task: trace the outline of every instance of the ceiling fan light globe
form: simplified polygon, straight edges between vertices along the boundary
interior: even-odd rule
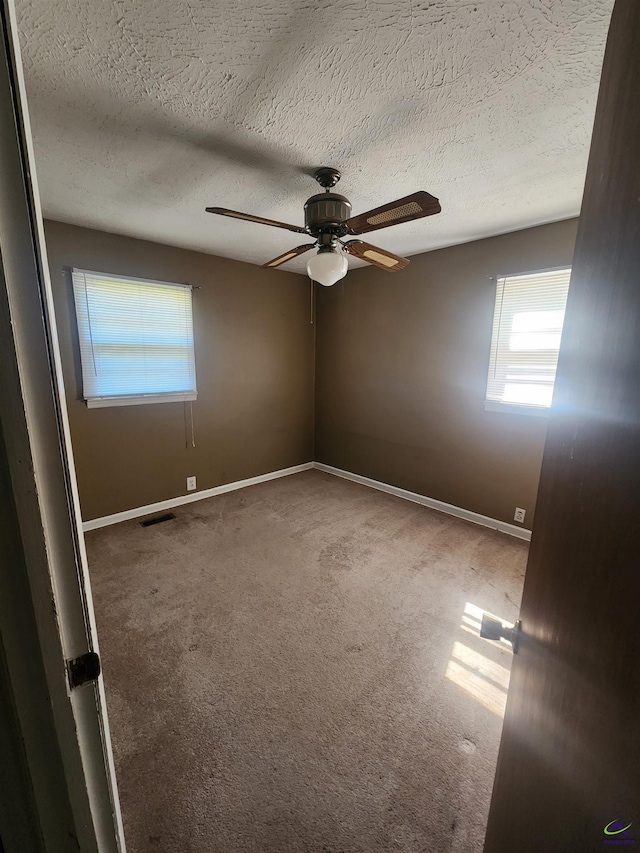
[[[333,250],[329,251],[320,251],[310,258],[307,264],[307,272],[309,277],[313,280],[324,286],[331,286],[344,277],[348,270],[348,261],[346,256],[339,250]]]

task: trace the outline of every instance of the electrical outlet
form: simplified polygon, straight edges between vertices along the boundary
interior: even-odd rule
[[[524,509],[516,507],[514,517],[515,522],[524,523],[526,511]]]
[[[189,491],[196,490],[196,478],[197,477],[193,476],[187,478],[187,490]]]

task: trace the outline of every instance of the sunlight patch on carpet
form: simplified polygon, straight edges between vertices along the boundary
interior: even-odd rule
[[[466,602],[459,629],[471,637],[466,643],[455,640],[445,674],[446,678],[461,688],[464,692],[500,718],[504,717],[510,675],[509,670],[491,657],[496,653],[505,652],[511,653],[511,646],[505,639],[498,642],[483,640],[480,636],[480,629],[482,618],[485,613],[512,627],[510,622],[485,610],[470,602]]]

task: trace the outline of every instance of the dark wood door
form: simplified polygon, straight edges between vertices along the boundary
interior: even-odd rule
[[[640,0],[616,0],[607,43],[554,397],[545,452],[521,613],[523,633],[513,669],[484,853],[539,853],[603,851],[618,846],[640,849]]]

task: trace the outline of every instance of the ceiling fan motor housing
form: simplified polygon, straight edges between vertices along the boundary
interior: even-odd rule
[[[347,232],[347,227],[344,223],[351,217],[352,207],[348,199],[340,194],[326,192],[310,197],[305,204],[305,224],[310,233],[315,237],[325,232],[333,233],[337,236],[344,236]]]

